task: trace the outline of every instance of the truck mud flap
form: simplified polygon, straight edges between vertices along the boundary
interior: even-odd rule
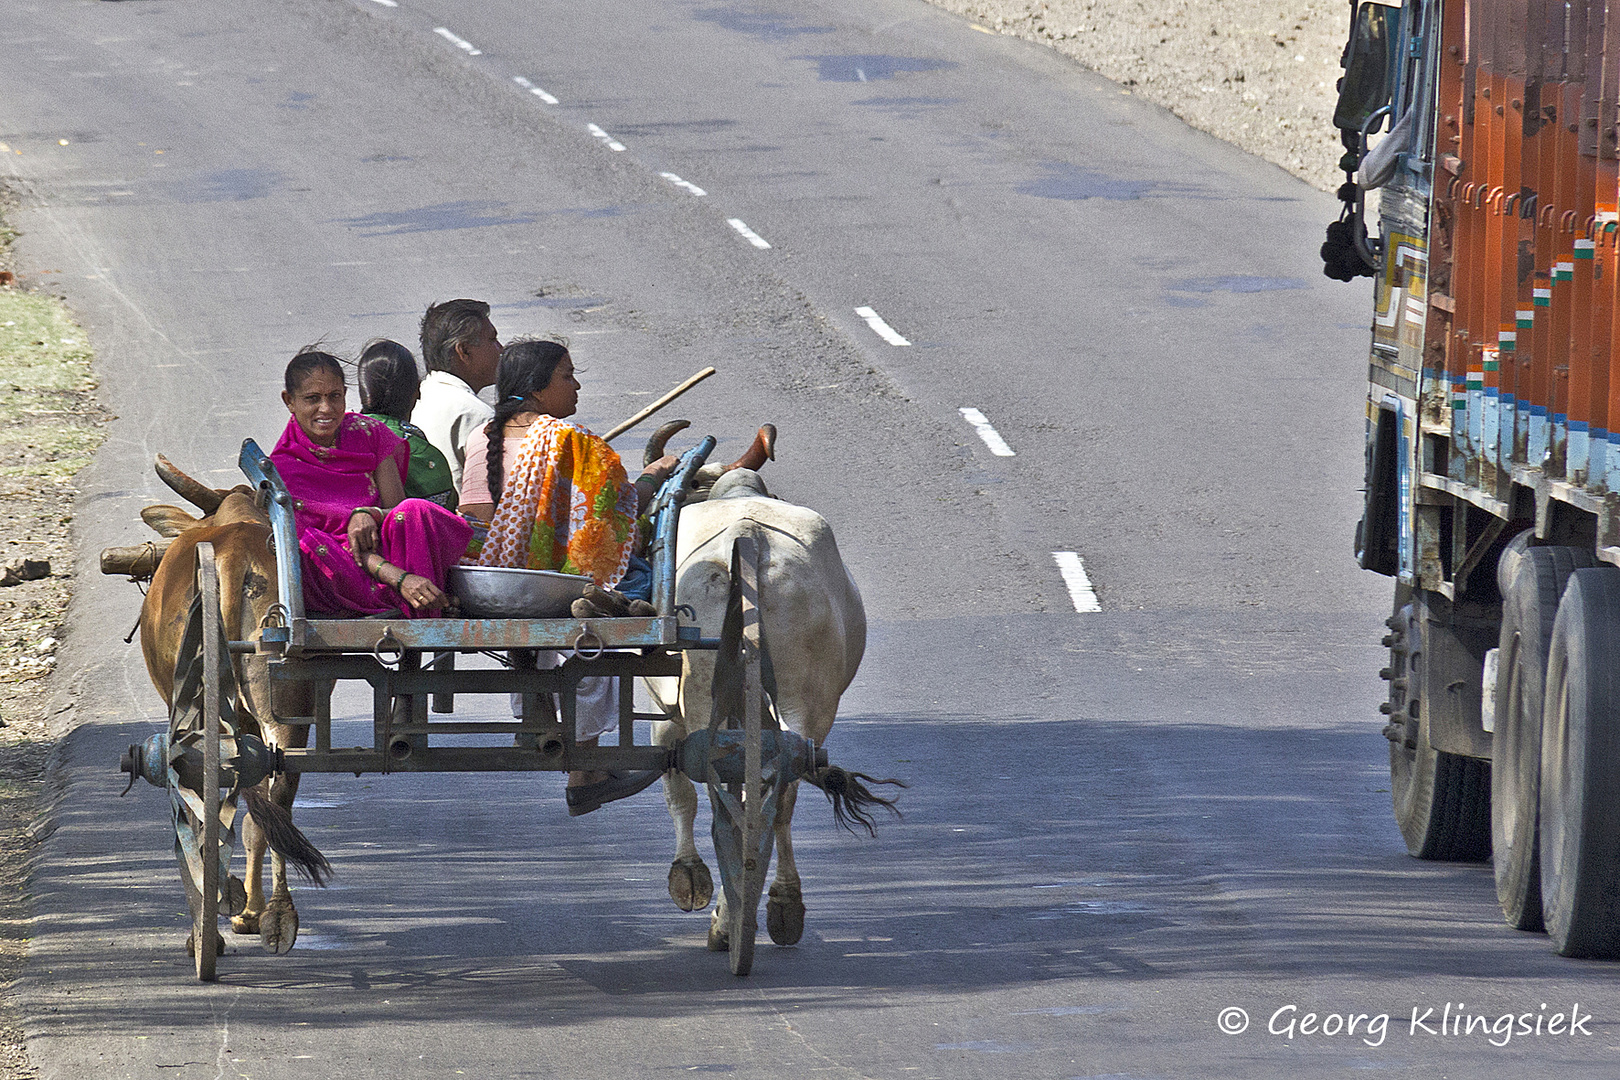
[[[1381,403],[1367,452],[1364,513],[1356,528],[1356,554],[1360,567],[1390,577],[1399,573],[1399,459],[1400,417],[1394,403]]]

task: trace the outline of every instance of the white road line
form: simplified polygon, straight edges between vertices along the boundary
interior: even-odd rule
[[[526,89],[532,94],[539,97],[543,102],[549,105],[555,105],[559,103],[558,99],[541,88],[535,85],[528,79],[522,76],[513,76],[513,82]]]
[[[462,49],[472,56],[482,55],[481,51],[476,48],[468,41],[458,36],[445,27],[435,27],[434,32]]]
[[[1010,457],[1016,454],[989,422],[980,410],[970,407],[963,407],[958,410],[965,420],[973,427],[990,450],[994,455]]]
[[[886,323],[871,307],[865,306],[854,309],[855,313],[865,321],[871,329],[888,343],[894,346],[909,346],[911,343]]]
[[[689,191],[694,196],[701,197],[707,194],[705,190],[671,172],[661,172],[660,176],[677,186]]]
[[[373,1],[385,7],[397,8],[399,5],[397,0],[375,0]]]
[[[588,123],[587,128],[592,135],[603,142],[611,151],[621,152],[626,149],[624,145],[614,140],[600,127],[593,123]]]
[[[1059,551],[1052,554],[1063,578],[1076,611],[1080,613],[1100,612],[1101,608],[1092,584],[1084,568],[1082,559],[1076,552]]]
[[[772,245],[748,227],[740,218],[729,218],[728,223],[755,247],[761,249],[769,249]]]

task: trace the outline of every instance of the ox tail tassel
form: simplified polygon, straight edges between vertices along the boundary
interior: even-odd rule
[[[265,835],[268,846],[303,877],[318,887],[324,887],[332,872],[331,864],[293,822],[290,812],[266,796],[257,786],[242,789],[249,814]]]
[[[847,770],[837,766],[830,766],[813,773],[806,774],[805,778],[822,790],[831,804],[835,822],[854,834],[856,824],[865,829],[870,836],[875,836],[875,821],[870,810],[880,805],[897,818],[903,817],[894,798],[885,798],[866,785],[890,785],[902,788],[910,787],[904,782],[895,778],[878,779],[866,774]]]

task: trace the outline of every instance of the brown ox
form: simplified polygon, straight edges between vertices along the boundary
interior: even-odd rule
[[[172,710],[177,659],[196,587],[196,547],[201,542],[213,543],[218,571],[222,620],[228,638],[252,641],[278,594],[270,524],[246,487],[217,492],[190,479],[159,456],[156,470],[165,482],[207,514],[200,519],[172,506],[147,507],[141,517],[162,535],[172,538],[161,552],[140,615],[141,648],[151,682]],[[291,825],[290,813],[298,786],[298,774],[280,774],[260,785],[268,791],[247,791],[249,811],[244,826],[246,908],[230,920],[236,934],[259,933],[266,950],[285,953],[296,940],[298,923],[287,880],[287,862],[319,885],[330,866]],[[310,716],[309,683],[271,685],[265,657],[233,656],[239,696],[238,714],[269,746],[302,747],[308,739],[307,726],[277,723],[275,716]],[[102,571],[140,573],[139,549],[113,549],[103,553]],[[273,894],[266,902],[262,871],[267,848],[272,852]],[[153,547],[144,553],[148,566],[159,550]]]

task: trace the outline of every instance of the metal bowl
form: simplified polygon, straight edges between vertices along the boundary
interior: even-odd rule
[[[451,569],[448,576],[448,591],[460,599],[462,615],[483,618],[552,618],[569,616],[571,603],[582,596],[585,588],[593,582],[590,577],[554,572],[512,568],[459,566]]]

